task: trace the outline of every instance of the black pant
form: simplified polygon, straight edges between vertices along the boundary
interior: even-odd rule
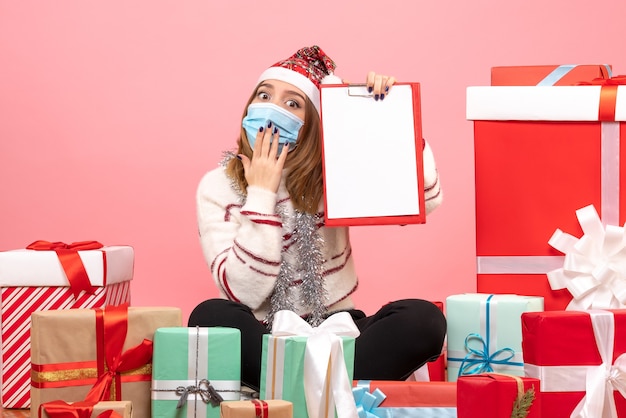
[[[388,303],[375,314],[368,317],[360,310],[349,311],[361,333],[355,342],[354,380],[404,380],[427,361],[436,359],[441,352],[446,332],[446,319],[437,306],[428,301],[416,299],[406,299]],[[212,299],[200,303],[191,314],[187,325],[206,327],[220,326],[241,329],[242,363],[242,383],[258,391],[260,382],[262,343],[263,335],[269,333],[265,325],[257,320],[250,309],[242,304],[222,299]]]

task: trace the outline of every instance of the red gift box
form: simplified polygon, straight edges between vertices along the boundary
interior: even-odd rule
[[[540,381],[535,378],[513,376],[494,373],[460,376],[457,382],[457,400],[458,418],[499,418],[512,416],[512,411],[517,398],[532,389],[534,392],[534,399],[528,411],[527,418],[539,418],[541,413],[539,396],[540,390]]]
[[[422,417],[456,418],[457,414],[456,407],[456,382],[411,382],[358,380],[354,392],[358,410],[361,417],[361,409],[372,414],[377,417]],[[366,391],[366,393],[359,393],[359,391]]]
[[[7,408],[28,408],[30,404],[30,336],[31,314],[36,311],[102,307],[130,302],[130,285],[133,277],[134,251],[130,246],[104,246],[95,242],[84,242],[67,245],[60,243],[48,243],[39,241],[35,243],[41,250],[25,249],[0,252],[0,291],[2,370],[2,407]],[[60,256],[53,249],[74,246],[74,255],[79,258],[92,292],[84,291],[77,292],[71,285],[70,274],[64,270],[80,273],[81,268],[72,268],[71,249],[64,248],[65,253]],[[42,244],[48,244],[49,250],[42,250],[46,245]]]
[[[523,86],[552,85],[559,86],[574,85],[581,81],[589,81],[595,78],[611,78],[611,65],[537,65],[535,66],[500,66],[491,68],[491,86]]]
[[[435,406],[456,407],[456,396],[457,386],[455,382],[413,382],[391,381],[375,381],[366,382],[364,381],[357,381],[356,386],[364,385],[368,387],[371,392],[379,388],[387,397],[380,406],[387,407]]]
[[[477,291],[481,293],[509,293],[544,297],[546,311],[564,309],[572,298],[566,290],[553,291],[550,287],[545,273],[563,266],[563,255],[547,243],[557,228],[579,236],[581,231],[576,216],[576,210],[592,204],[600,210],[603,222],[621,226],[626,219],[626,193],[620,193],[620,184],[626,184],[626,172],[623,168],[626,157],[626,123],[626,86],[587,86],[525,87],[521,86],[469,87],[467,91],[467,119],[474,120],[476,211]]]
[[[588,402],[588,417],[607,417],[626,416],[626,399],[615,389],[619,386],[626,387],[626,356],[621,355],[626,352],[626,310],[565,311],[531,312],[522,314],[522,328],[525,369],[526,376],[541,379],[541,406],[542,416],[552,418],[569,417],[580,402]],[[602,408],[606,401],[615,401],[618,415],[610,415],[607,409],[596,410],[591,406],[592,402]]]

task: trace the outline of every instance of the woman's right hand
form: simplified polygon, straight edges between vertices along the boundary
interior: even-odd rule
[[[246,180],[249,186],[254,186],[264,188],[277,193],[281,180],[283,167],[289,150],[289,144],[285,144],[282,148],[280,155],[278,155],[279,132],[270,121],[264,127],[260,128],[257,134],[253,151],[252,160],[242,154],[238,155],[242,162]]]

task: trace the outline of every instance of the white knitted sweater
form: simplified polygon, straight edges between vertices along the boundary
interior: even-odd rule
[[[248,187],[245,202],[240,202],[240,197],[225,172],[221,166],[205,174],[197,188],[197,218],[202,249],[220,293],[221,297],[240,302],[250,307],[259,320],[264,320],[270,308],[269,298],[274,288],[282,259],[293,263],[297,257],[293,243],[293,218],[294,210],[286,190],[283,177],[277,193],[253,186]],[[327,227],[323,225],[323,202],[321,202],[319,231],[323,240],[323,267],[324,287],[328,296],[327,307],[329,312],[354,308],[350,295],[356,290],[358,283],[347,227]],[[426,213],[430,212],[440,204],[442,197],[432,151],[426,142],[424,149],[424,166]],[[297,294],[291,299],[299,302],[300,277],[294,277],[290,291]],[[304,306],[296,305],[295,310],[301,316],[309,313]]]

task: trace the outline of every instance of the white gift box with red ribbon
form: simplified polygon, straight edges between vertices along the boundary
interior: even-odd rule
[[[2,407],[7,408],[28,408],[30,404],[30,316],[33,311],[81,308],[93,308],[130,302],[130,286],[134,270],[134,249],[129,246],[103,246],[99,248],[77,252],[92,289],[92,293],[85,291],[76,292],[71,289],[68,275],[54,250],[45,251],[22,249],[0,252],[0,310],[2,317],[0,329],[2,358]]]
[[[564,257],[556,254],[548,243],[549,236],[557,227],[571,227],[574,212],[584,205],[593,204],[600,212],[600,219],[604,225],[619,225],[626,220],[626,194],[622,191],[626,177],[624,162],[626,135],[626,84],[626,77],[619,76],[612,79],[600,80],[601,85],[555,86],[476,86],[467,88],[466,115],[475,125],[477,209],[477,257],[478,291],[484,293],[540,294],[546,298],[546,310],[564,309],[569,301],[565,292],[551,292],[545,275],[563,265]]]

